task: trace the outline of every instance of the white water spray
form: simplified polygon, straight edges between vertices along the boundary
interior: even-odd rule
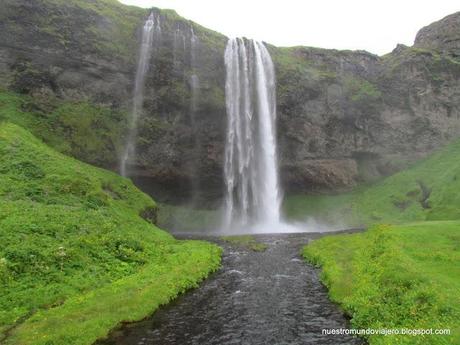
[[[190,29],[190,67],[192,72],[191,79],[191,102],[190,109],[193,116],[196,111],[197,105],[197,101],[200,84],[199,78],[197,74],[198,65],[197,60],[197,52],[199,41],[198,37],[194,34],[193,26]]]
[[[267,232],[276,231],[280,225],[280,211],[281,195],[277,167],[276,136],[276,103],[274,66],[268,51],[262,43],[250,40],[237,38],[229,40],[225,51],[226,79],[226,102],[228,121],[225,155],[224,176],[226,186],[224,224],[224,230],[247,227],[260,229]]]
[[[142,35],[142,41],[137,68],[133,98],[133,104],[128,126],[128,133],[126,143],[120,159],[120,174],[123,176],[127,176],[127,164],[134,159],[136,154],[136,142],[138,130],[138,122],[142,111],[144,100],[145,77],[148,71],[152,53],[152,49],[155,38],[155,34],[161,34],[161,28],[159,18],[155,18],[153,11],[144,24]]]
[[[193,27],[190,27],[190,66],[191,74],[189,82],[191,90],[189,111],[190,113],[190,121],[193,134],[193,150],[191,166],[192,175],[191,184],[192,191],[191,200],[192,205],[196,203],[199,196],[201,187],[199,179],[199,161],[201,152],[200,150],[201,144],[196,116],[197,116],[198,104],[200,93],[200,80],[198,74],[198,65],[197,54],[200,42],[194,32]]]

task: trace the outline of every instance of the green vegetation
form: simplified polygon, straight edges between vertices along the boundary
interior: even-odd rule
[[[135,61],[138,45],[136,37],[137,28],[142,24],[144,19],[150,10],[137,7],[124,5],[116,0],[100,0],[96,1],[78,0],[42,0],[35,6],[23,6],[15,0],[6,0],[5,9],[0,15],[0,19],[7,32],[14,33],[14,37],[20,39],[31,36],[27,33],[28,27],[15,18],[27,18],[28,23],[34,23],[34,37],[45,40],[48,47],[63,49],[71,48],[79,52],[87,52],[96,53],[100,57],[120,60],[126,63]],[[77,35],[74,28],[79,28]]]
[[[329,289],[331,298],[340,304],[351,317],[352,327],[360,329],[372,328],[377,329],[386,328],[433,329],[450,328],[453,336],[374,335],[369,338],[370,345],[389,344],[456,344],[460,343],[460,228],[460,197],[457,192],[460,187],[460,162],[457,157],[460,152],[460,141],[456,141],[441,149],[429,157],[416,163],[411,167],[370,186],[363,186],[347,194],[315,196],[296,196],[286,199],[285,208],[291,218],[300,218],[307,213],[322,221],[350,226],[371,226],[370,230],[360,234],[331,236],[316,240],[304,248],[304,257],[323,268],[321,278]],[[391,223],[394,225],[376,225],[382,223]]]
[[[7,121],[15,123],[29,130],[36,136],[55,149],[61,152],[87,162],[102,166],[114,166],[117,161],[117,152],[120,145],[120,140],[124,131],[126,114],[112,110],[106,107],[94,105],[86,101],[73,102],[60,100],[49,95],[41,97],[32,97],[0,89],[0,121]]]
[[[220,250],[217,246],[198,241],[178,241],[152,224],[156,208],[154,201],[134,187],[130,181],[112,173],[85,164],[56,152],[19,126],[5,122],[0,122],[0,251],[0,340],[1,344],[42,345],[92,344],[97,338],[103,337],[120,322],[141,319],[186,289],[194,286],[220,265]]]
[[[363,79],[353,78],[350,77],[345,79],[344,83],[344,87],[348,96],[351,100],[353,102],[361,104],[369,104],[378,101],[382,95],[375,85],[372,84],[368,81]]]
[[[321,80],[321,74],[325,73],[320,66],[315,66],[314,61],[304,54],[304,50],[308,50],[308,48],[295,47],[287,48],[276,48],[269,45],[270,54],[274,62],[276,68],[277,82],[277,95],[279,104],[295,104],[300,97],[307,95],[313,96],[317,93],[314,88],[314,83]]]
[[[364,329],[368,328],[451,329],[452,335],[413,336],[405,335],[370,336],[369,341],[370,345],[389,344],[460,344],[460,221],[430,221],[430,222],[412,223],[398,226],[380,225],[360,234],[330,236],[314,241],[304,248],[304,255],[309,261],[322,267],[321,279],[329,289],[331,298],[340,304],[346,312],[352,316],[351,323],[354,328]]]
[[[315,99],[322,93],[327,92],[326,88],[331,84],[341,85],[344,96],[354,108],[352,113],[356,116],[360,113],[370,116],[376,113],[381,102],[382,94],[377,85],[370,81],[356,76],[348,71],[342,71],[338,69],[339,62],[349,58],[352,62],[356,57],[357,52],[320,49],[321,48],[302,47],[276,48],[269,46],[270,52],[276,67],[277,81],[277,91],[278,103],[281,110],[296,116],[302,111],[299,99],[306,101]],[[361,52],[365,55],[370,55],[369,53]]]
[[[427,57],[429,62],[431,59],[432,61],[439,62],[444,59],[449,62],[455,64],[459,64],[460,62],[457,57],[446,55],[441,55],[439,51],[431,49],[413,47],[403,46],[403,49],[397,54],[389,53],[381,57],[386,63],[390,63],[394,65],[401,63],[405,59],[412,59],[422,57]]]
[[[109,57],[115,56],[127,62],[134,61],[138,47],[136,36],[136,29],[141,25],[149,10],[133,6],[127,6],[116,0],[100,0],[96,1],[74,0],[42,0],[47,8],[47,16],[42,16],[41,21],[40,30],[44,30],[57,37],[62,44],[68,45],[73,43],[72,26],[77,25],[82,29],[81,34],[85,35],[87,39],[80,39],[90,46],[83,49],[93,48],[104,56]],[[81,13],[82,15],[73,19],[69,14],[72,9],[72,13]],[[105,24],[101,24],[100,17],[104,18]],[[89,21],[86,23],[82,23],[82,21]],[[79,22],[84,25],[78,25]]]
[[[371,186],[363,186],[352,192],[340,195],[296,196],[289,197],[285,203],[285,210],[290,219],[297,219],[307,214],[326,222],[339,222],[352,226],[370,225],[384,222],[389,223],[400,223],[412,221],[433,220],[453,220],[460,219],[460,196],[457,192],[460,188],[460,162],[458,158],[460,151],[460,141],[456,141],[439,150],[428,158],[417,162],[410,168],[390,176]]]
[[[12,3],[7,5],[5,12],[0,13],[0,19],[10,32],[14,33],[16,37],[26,36],[25,27],[10,19],[19,16],[27,17],[29,22],[36,23],[37,36],[47,41],[48,46],[67,49],[69,48],[97,55],[110,61],[115,59],[131,65],[136,60],[139,43],[137,38],[138,28],[142,26],[151,9],[125,5],[116,0],[100,0],[96,1],[78,0],[40,0],[40,13],[32,11],[27,7],[22,7],[15,4],[13,0],[7,0]],[[196,33],[204,43],[210,47],[223,51],[226,40],[224,36],[190,21],[180,16],[173,10],[156,9],[161,15],[163,29],[174,33],[177,24],[191,25],[196,29]],[[75,28],[79,28],[78,35],[75,35]],[[13,15],[10,11],[15,11]]]
[[[222,239],[223,240],[233,245],[239,246],[256,252],[262,252],[264,251],[269,247],[265,244],[257,241],[254,236],[248,235],[239,235],[237,236],[227,236],[221,237]]]
[[[440,88],[444,83],[446,79],[453,78],[458,79],[460,76],[460,59],[457,57],[453,57],[446,54],[440,54],[439,51],[427,49],[423,49],[414,47],[405,47],[397,54],[388,54],[382,57],[383,62],[390,67],[388,77],[390,78],[394,75],[401,73],[401,69],[406,68],[408,64],[412,65],[416,61],[423,61],[424,69],[423,71],[429,79],[435,88]]]

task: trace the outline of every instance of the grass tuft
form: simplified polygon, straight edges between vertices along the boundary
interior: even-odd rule
[[[249,250],[257,252],[262,252],[264,251],[269,247],[265,244],[257,241],[255,237],[251,235],[239,235],[237,236],[227,236],[221,237],[221,239],[233,245],[245,248]]]

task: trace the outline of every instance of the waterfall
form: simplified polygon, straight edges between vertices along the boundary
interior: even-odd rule
[[[128,125],[128,134],[124,149],[121,156],[120,163],[120,173],[123,177],[128,175],[127,168],[128,162],[134,160],[136,153],[136,143],[138,128],[138,122],[142,111],[144,100],[144,96],[145,78],[149,68],[149,65],[152,53],[152,49],[155,38],[155,32],[158,36],[161,32],[159,17],[155,18],[153,11],[149,16],[144,25],[142,35],[142,40],[136,74],[133,97],[133,103]]]
[[[199,90],[200,84],[199,78],[197,74],[197,47],[199,43],[198,37],[194,34],[193,26],[190,29],[190,65],[192,73],[191,78],[191,101],[190,108],[192,116],[194,117],[196,111],[198,94]]]
[[[177,24],[173,37],[173,65],[176,72],[180,70],[181,66],[181,57],[185,57],[186,47],[186,39],[182,30],[180,26],[178,25]]]
[[[224,177],[226,186],[224,208],[224,229],[256,225],[276,225],[280,223],[280,205],[281,195],[277,167],[276,136],[276,103],[274,66],[268,51],[262,43],[256,41],[237,38],[228,41],[225,53],[226,77],[226,82],[227,134],[225,152]]]
[[[175,78],[180,79],[184,86],[188,86],[190,94],[183,93],[182,99],[177,102],[185,105],[188,101],[188,109],[183,108],[184,113],[188,113],[188,123],[190,132],[190,143],[189,152],[184,167],[188,170],[190,193],[189,206],[193,207],[200,201],[201,191],[199,172],[201,153],[201,144],[199,128],[197,124],[197,117],[200,94],[199,62],[200,46],[200,39],[195,33],[192,24],[186,25],[182,23],[177,23],[174,31],[173,42],[173,65]]]
[[[198,74],[198,67],[197,52],[199,45],[199,40],[194,32],[193,27],[190,27],[190,70],[191,74],[189,82],[191,94],[190,95],[190,103],[189,107],[191,128],[193,133],[193,151],[191,165],[191,170],[192,174],[191,181],[191,186],[192,190],[191,197],[191,204],[194,205],[199,197],[201,188],[199,178],[199,162],[201,153],[200,146],[201,148],[200,134],[198,128],[196,119],[198,102],[200,90],[200,80]]]

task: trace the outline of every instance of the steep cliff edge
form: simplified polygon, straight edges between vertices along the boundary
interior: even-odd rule
[[[364,52],[335,51],[301,47],[288,49],[292,60],[278,68],[279,115],[280,119],[279,131],[281,156],[283,161],[282,168],[285,184],[297,192],[309,187],[313,190],[346,188],[356,183],[367,181],[395,172],[414,160],[424,156],[435,148],[458,136],[460,128],[458,94],[459,90],[460,64],[455,58],[435,50],[406,47],[400,45],[390,54],[380,57]]]
[[[421,29],[417,34],[415,39],[414,46],[418,48],[433,49],[449,54],[457,58],[460,58],[460,16],[459,11],[444,18]]]
[[[413,47],[398,46],[392,53],[381,57],[362,51],[340,51],[304,47],[280,48],[268,46],[277,69],[278,131],[282,184],[288,192],[321,192],[348,189],[359,183],[392,173],[404,167],[408,162],[423,156],[460,134],[460,65],[459,58],[460,12],[420,30]],[[121,5],[116,0],[72,1],[54,0],[1,0],[0,29],[0,82],[3,87],[25,95],[18,106],[21,112],[28,112],[32,131],[59,149],[59,141],[68,143],[61,150],[93,164],[116,169],[126,127],[126,117],[130,107],[141,29],[149,10]],[[222,191],[222,168],[226,121],[224,92],[225,72],[223,54],[227,38],[180,17],[174,12],[154,9],[161,21],[161,43],[155,47],[146,81],[144,112],[139,125],[138,159],[131,169],[138,184],[161,200],[171,201],[200,200],[218,200]],[[194,94],[191,87],[197,78],[199,82]],[[192,37],[197,38],[192,55]],[[89,135],[92,143],[84,143]],[[75,104],[81,107],[75,112]]]

